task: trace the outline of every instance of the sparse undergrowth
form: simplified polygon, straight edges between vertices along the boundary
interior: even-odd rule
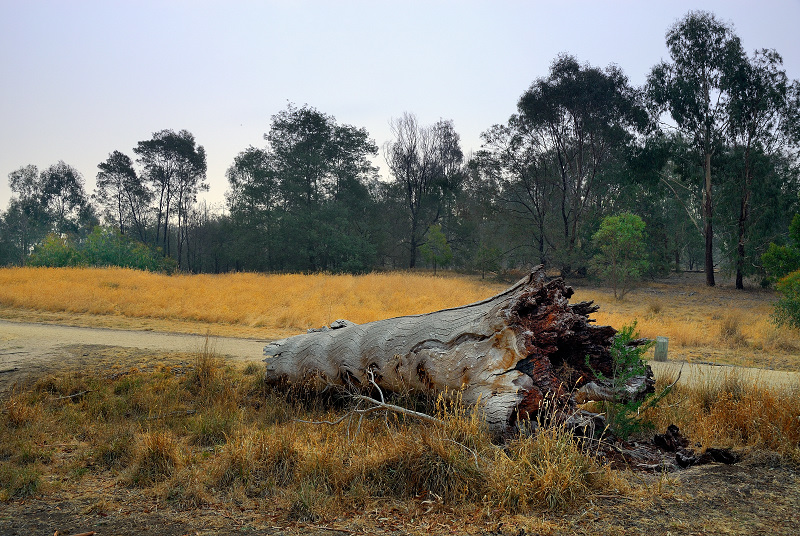
[[[354,419],[335,426],[297,422],[331,420],[347,412],[346,402],[303,396],[287,397],[264,386],[260,366],[229,367],[209,351],[197,355],[191,368],[159,363],[150,370],[63,371],[40,379],[3,397],[0,418],[0,499],[5,501],[54,493],[97,477],[111,478],[117,486],[132,487],[182,508],[229,501],[239,504],[270,500],[288,520],[314,520],[382,501],[421,502],[432,508],[442,506],[508,513],[572,509],[586,503],[594,493],[638,494],[651,492],[633,484],[628,474],[599,465],[589,448],[582,447],[563,429],[552,428],[496,445],[479,419],[457,403],[398,400],[407,404],[421,404],[445,422],[440,427],[377,413],[359,423]],[[763,386],[747,387],[734,374],[695,389],[677,388],[645,416],[660,429],[673,422],[701,445],[775,451],[794,464],[800,462],[800,398],[797,391],[776,391]]]

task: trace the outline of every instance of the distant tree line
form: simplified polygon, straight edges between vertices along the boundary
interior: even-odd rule
[[[674,269],[705,270],[707,284],[715,285],[715,270],[728,272],[741,289],[747,276],[765,277],[763,253],[789,243],[789,223],[799,207],[800,83],[788,79],[775,50],[745,51],[733,29],[708,12],[692,11],[665,34],[670,59],[653,66],[644,87],[633,87],[619,66],[598,68],[565,53],[554,60],[547,75],[536,79],[517,101],[517,114],[483,131],[480,151],[465,156],[454,123],[446,120],[423,126],[412,113],[391,120],[392,139],[379,148],[365,129],[343,124],[313,107],[291,105],[274,115],[262,145],[245,148],[226,171],[229,184],[224,211],[197,202],[199,192],[207,190],[205,150],[188,131],[163,130],[133,147],[133,158],[117,150],[98,166],[96,191],[89,196],[80,173],[62,161],[42,171],[28,165],[9,174],[13,197],[0,218],[0,264],[27,264],[67,240],[79,250],[102,222],[106,242],[133,241],[172,261],[170,265],[190,272],[261,271],[303,271],[360,272],[383,269],[448,266],[482,273],[542,263],[565,274],[605,273],[599,261],[627,253],[610,249],[609,230],[623,222],[644,246],[645,262],[636,261],[635,273],[659,274]],[[387,164],[388,180],[383,180],[373,162],[380,154]]]

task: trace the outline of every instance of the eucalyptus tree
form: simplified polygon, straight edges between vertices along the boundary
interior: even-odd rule
[[[261,270],[276,269],[276,258],[279,248],[278,237],[279,211],[282,205],[279,179],[270,166],[270,156],[267,150],[250,146],[238,154],[226,173],[230,188],[226,194],[227,205],[230,212],[232,225],[235,231],[230,238],[241,262],[245,263],[248,269]]]
[[[44,203],[50,216],[52,232],[63,234],[87,234],[98,221],[85,190],[83,177],[78,170],[62,161],[45,168],[40,174],[40,183],[41,199]]]
[[[460,139],[451,121],[441,120],[430,126],[421,126],[413,114],[406,113],[390,122],[393,139],[384,145],[384,155],[399,195],[403,200],[407,214],[407,227],[405,241],[409,254],[409,268],[415,268],[418,250],[424,242],[424,237],[430,225],[437,223],[443,217],[451,197],[458,189],[462,174],[463,153],[460,146]]]
[[[552,166],[552,160],[540,152],[536,137],[521,126],[519,115],[513,115],[506,125],[494,125],[480,135],[484,144],[472,162],[482,176],[484,182],[497,185],[497,197],[503,205],[502,210],[516,222],[524,223],[524,230],[519,234],[525,237],[522,247],[532,246],[536,253],[536,264],[549,264],[549,252],[552,242],[546,227],[552,220],[556,190],[555,172]]]
[[[194,136],[185,129],[177,133],[171,130],[163,130],[154,133],[151,139],[140,141],[133,150],[138,156],[137,160],[143,168],[144,175],[153,187],[154,197],[157,199],[155,245],[163,247],[165,254],[171,254],[171,221],[176,221],[178,239],[176,259],[180,265],[186,238],[189,209],[195,201],[198,193],[208,189],[206,178],[206,155],[203,146],[197,145]]]
[[[14,251],[13,256],[19,263],[24,263],[32,248],[43,240],[48,233],[55,233],[61,235],[86,236],[97,221],[93,208],[85,191],[83,177],[75,168],[60,161],[41,171],[34,165],[25,166],[9,173],[9,184],[13,195],[4,219],[4,232],[8,235],[7,242]]]
[[[262,149],[251,147],[238,155],[227,173],[231,188],[227,198],[234,222],[250,229],[256,226],[266,233],[267,238],[253,245],[264,257],[269,269],[363,271],[370,267],[375,254],[370,238],[371,231],[368,214],[371,198],[369,189],[377,179],[377,171],[370,160],[378,151],[365,129],[338,124],[334,118],[308,106],[298,108],[290,104],[286,109],[273,116],[269,132],[264,135],[268,145]]]
[[[728,102],[728,138],[736,165],[730,179],[730,186],[735,192],[738,208],[736,227],[736,288],[743,289],[743,278],[746,272],[746,248],[751,221],[754,196],[763,200],[759,212],[770,212],[768,205],[775,202],[758,194],[771,190],[767,182],[782,176],[775,172],[775,165],[780,165],[781,153],[796,147],[799,141],[792,134],[795,126],[792,105],[793,93],[798,84],[791,85],[782,66],[782,57],[774,50],[761,49],[755,52],[752,57],[743,56],[740,61],[730,66],[723,79],[724,88],[730,95]]]
[[[153,195],[136,171],[130,158],[119,151],[113,151],[104,162],[98,164],[99,171],[96,177],[96,186],[94,198],[105,210],[107,218],[116,222],[121,234],[125,235],[132,231],[140,242],[147,242],[146,229],[149,204],[152,199]]]
[[[647,92],[658,114],[668,112],[676,128],[691,141],[703,171],[703,232],[705,239],[705,269],[707,285],[714,286],[714,255],[712,159],[723,146],[730,123],[730,107],[731,93],[725,77],[731,68],[742,61],[743,53],[740,41],[731,26],[720,21],[711,12],[691,11],[666,32],[666,42],[671,59],[670,63],[662,62],[654,67],[648,77]]]
[[[47,232],[63,234],[77,234],[82,230],[89,231],[93,220],[93,211],[84,187],[83,177],[75,168],[61,161],[39,172],[36,166],[29,165],[9,173],[9,182],[11,189],[17,196],[18,201],[25,207],[24,211],[29,217],[37,220]]]
[[[34,246],[44,238],[50,230],[50,218],[44,198],[44,193],[38,168],[34,165],[28,165],[8,173],[9,185],[13,194],[3,220],[3,232],[7,258],[18,264],[22,265]]]
[[[485,172],[495,174],[502,185],[502,196],[509,210],[530,222],[539,261],[556,262],[567,273],[585,263],[580,246],[590,235],[590,229],[584,228],[589,215],[601,211],[605,185],[619,179],[619,167],[624,165],[626,148],[648,125],[647,116],[639,95],[619,68],[612,65],[603,69],[580,63],[574,56],[560,55],[551,65],[549,75],[536,80],[518,101],[518,113],[512,116],[506,125],[497,125],[483,133],[484,148],[480,156]]]

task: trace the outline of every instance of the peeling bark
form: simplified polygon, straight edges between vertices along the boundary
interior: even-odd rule
[[[369,389],[369,371],[382,390],[397,392],[441,393],[448,397],[460,392],[463,402],[480,410],[490,429],[498,434],[508,431],[521,419],[535,418],[548,400],[565,409],[574,408],[577,392],[581,401],[608,398],[610,390],[594,372],[610,378],[613,367],[610,349],[616,330],[608,326],[596,326],[588,316],[599,308],[590,302],[568,303],[573,291],[560,277],[548,282],[543,270],[538,268],[504,292],[481,302],[420,315],[399,317],[359,325],[346,321],[336,321],[329,327],[274,342],[264,348],[267,382],[274,384],[303,385],[311,383],[319,386],[338,385],[361,390]],[[631,382],[630,394],[636,397],[653,388],[652,373],[648,370],[648,375]]]

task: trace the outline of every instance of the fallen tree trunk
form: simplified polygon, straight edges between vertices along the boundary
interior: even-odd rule
[[[481,302],[420,315],[392,318],[360,325],[339,319],[329,327],[270,343],[264,349],[267,381],[273,384],[304,385],[315,382],[318,386],[339,385],[358,390],[369,390],[371,377],[382,390],[404,393],[409,392],[460,394],[464,403],[476,406],[494,432],[506,432],[522,419],[534,418],[548,400],[565,409],[574,407],[576,394],[581,401],[619,396],[606,379],[613,376],[613,361],[609,350],[617,330],[608,326],[594,326],[588,316],[599,308],[590,302],[568,304],[573,292],[560,277],[548,282],[543,270],[539,268],[502,293]],[[625,389],[631,398],[653,389],[652,372],[628,381]]]

